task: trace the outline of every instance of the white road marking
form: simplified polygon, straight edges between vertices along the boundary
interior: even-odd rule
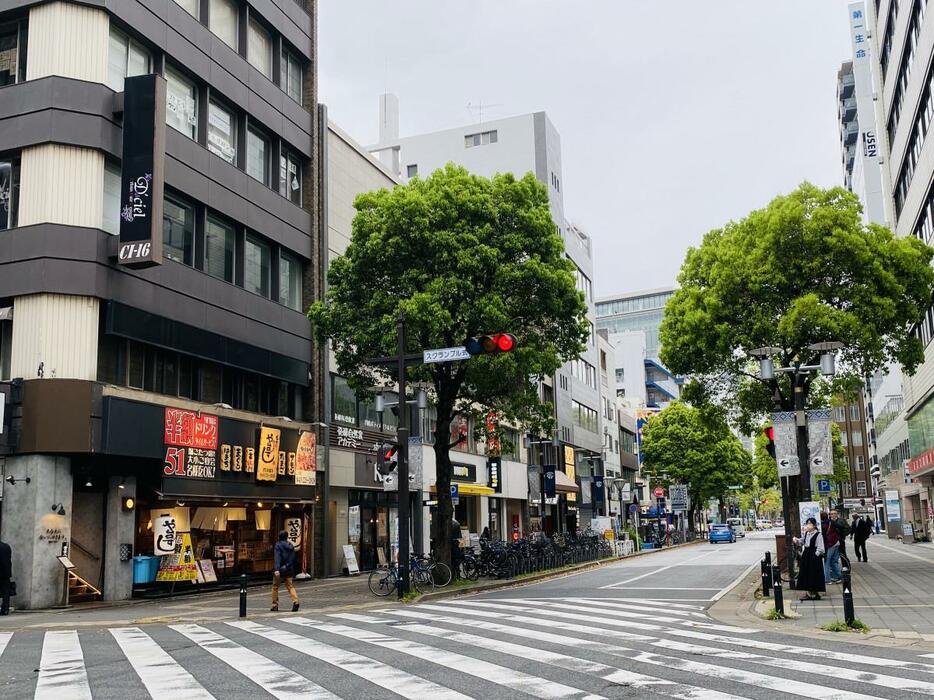
[[[169,625],[168,626],[191,640],[213,656],[219,659],[275,697],[290,700],[340,700],[337,696],[308,679],[280,665],[257,653],[243,647],[228,639],[196,624]]]
[[[759,565],[759,562],[754,562],[745,570],[732,582],[727,586],[720,590],[712,599],[715,602],[720,600],[720,599],[731,591],[742,582],[755,567]]]
[[[564,598],[560,600],[565,602],[583,604],[592,603],[598,607],[607,605],[616,608],[627,610],[633,610],[644,614],[652,611],[647,611],[646,608],[639,603],[633,603],[624,598],[620,599],[618,598],[610,599],[600,598],[596,599],[590,598]],[[665,609],[664,612],[668,615],[674,615],[699,619],[710,623],[711,619],[706,613],[694,611],[675,609]]]
[[[91,693],[86,672],[83,655],[77,632],[73,631],[51,631],[45,633],[42,650],[35,700],[91,700]]]
[[[0,633],[0,655],[1,657],[5,649],[13,635],[13,633]]]
[[[193,700],[208,700],[214,697],[148,635],[137,627],[111,628],[110,632],[151,696],[155,698],[183,698]]]
[[[352,613],[337,613],[333,614],[328,614],[326,617],[342,619],[350,621],[359,622],[370,624],[385,623],[393,622],[393,620],[386,618],[377,618],[372,616]]]
[[[635,581],[655,575],[675,567],[682,566],[694,561],[701,559],[714,553],[717,550],[710,550],[698,556],[662,567],[653,571],[615,583],[602,586],[599,589],[609,589],[618,588]]]
[[[428,697],[449,700],[470,700],[471,697],[362,655],[323,643],[295,633],[246,621],[238,621],[226,623],[234,627],[260,636],[306,655],[320,660],[371,682],[406,698],[415,698]],[[369,620],[380,620],[370,616]]]
[[[596,700],[603,697],[573,687],[520,672],[482,660],[434,647],[347,626],[327,623],[317,624],[307,618],[292,617],[282,620],[287,623],[305,626],[386,648],[446,667],[500,685],[541,698],[577,698]]]

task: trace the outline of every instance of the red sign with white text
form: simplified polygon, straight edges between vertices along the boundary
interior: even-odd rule
[[[921,472],[925,472],[934,466],[934,449],[931,449],[908,461],[907,468],[908,472],[912,477],[921,475]]]
[[[184,409],[165,407],[165,426],[164,441],[165,445],[181,447],[192,447],[200,449],[216,450],[218,443],[218,416],[204,415]]]

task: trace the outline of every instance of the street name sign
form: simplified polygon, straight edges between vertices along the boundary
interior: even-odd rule
[[[470,359],[471,356],[463,345],[458,347],[442,348],[423,351],[423,363],[440,363]]]

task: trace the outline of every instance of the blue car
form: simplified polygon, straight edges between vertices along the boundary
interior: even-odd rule
[[[736,543],[736,537],[735,533],[728,524],[715,524],[711,526],[709,533],[709,543],[714,544],[721,542]]]

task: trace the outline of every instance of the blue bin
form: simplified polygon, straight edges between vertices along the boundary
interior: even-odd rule
[[[641,545],[641,549],[644,550],[649,550],[654,549],[654,544],[652,543],[642,543]]]
[[[158,567],[159,557],[139,555],[133,558],[133,584],[142,584],[154,581]]]

